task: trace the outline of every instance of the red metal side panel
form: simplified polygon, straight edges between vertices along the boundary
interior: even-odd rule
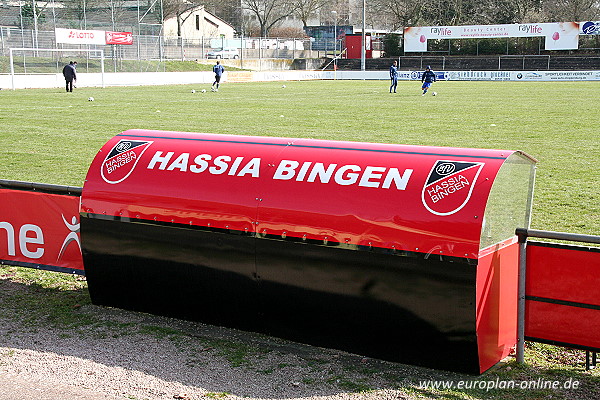
[[[527,249],[526,304],[526,317],[525,336],[533,340],[540,340],[581,347],[600,348],[600,249],[549,243],[528,242]]]
[[[518,267],[519,248],[516,237],[486,249],[482,250],[477,268],[477,335],[480,366],[480,372],[484,372],[498,362],[507,357],[516,344],[517,309]]]
[[[5,264],[37,268],[63,272],[84,274],[79,235],[79,197],[16,190],[0,189],[0,252],[0,260]]]
[[[582,308],[565,305],[528,300],[526,303],[526,314],[525,335],[528,340],[533,340],[542,339],[542,341],[564,345],[572,345],[575,347],[583,347],[596,349],[600,349],[600,310],[596,309]]]

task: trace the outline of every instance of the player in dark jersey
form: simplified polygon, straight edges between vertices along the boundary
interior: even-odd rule
[[[430,66],[427,66],[425,70],[422,74],[422,88],[423,92],[422,97],[426,94],[432,83],[436,81],[436,77],[435,73],[431,70]]]
[[[396,93],[396,92],[398,80],[397,61],[394,61],[389,70],[391,82],[391,85],[389,90],[391,94],[392,92],[392,88],[394,93]]]
[[[215,74],[215,80],[212,86],[211,90],[214,91],[218,91],[220,83],[221,78],[224,71],[224,67],[220,64],[220,61],[217,61],[215,66],[213,67],[213,71]]]

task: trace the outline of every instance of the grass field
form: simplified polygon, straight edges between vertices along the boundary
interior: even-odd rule
[[[386,81],[315,81],[304,82],[268,83],[223,84],[219,93],[200,93],[201,85],[101,88],[79,88],[68,94],[59,89],[0,91],[0,178],[68,185],[82,186],[88,166],[99,148],[115,134],[134,128],[253,135],[296,137],[425,145],[522,150],[539,160],[533,210],[532,228],[600,235],[600,191],[599,187],[600,134],[597,128],[600,114],[600,83],[592,82],[513,83],[503,82],[438,82],[433,86],[438,95],[422,97],[418,82],[400,82],[397,94],[389,94]],[[564,380],[574,378],[581,380],[586,389],[579,392],[532,391],[438,390],[401,385],[410,397],[453,398],[510,398],[514,399],[561,398],[594,398],[600,388],[599,371],[584,372],[582,365],[582,353],[538,344],[529,344],[527,354],[528,368],[511,364],[488,373],[480,379],[537,379]],[[19,272],[14,280],[57,288],[42,275],[32,278],[30,273]],[[76,289],[77,303],[86,304],[87,291],[79,285]],[[54,315],[50,309],[41,309],[40,315]],[[57,300],[64,299],[60,289],[56,289]],[[55,303],[43,300],[52,309],[57,309]],[[86,101],[91,95],[96,99],[92,102]]]
[[[97,150],[113,135],[130,128],[255,135],[297,137],[426,145],[523,150],[539,160],[538,165],[532,228],[600,235],[600,193],[599,189],[600,133],[597,128],[600,111],[600,82],[551,82],[547,83],[503,82],[438,82],[434,88],[440,95],[421,97],[418,82],[401,82],[396,96],[387,92],[386,82],[368,81],[314,81],[305,82],[269,83],[223,84],[219,93],[199,93],[200,85],[104,88],[84,88],[68,94],[59,89],[0,91],[0,178],[82,186],[87,168]],[[89,96],[96,98],[94,102],[86,101]]]

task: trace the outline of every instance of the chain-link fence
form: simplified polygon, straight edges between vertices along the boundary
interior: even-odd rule
[[[134,35],[133,45],[73,45],[56,43],[55,31],[40,31],[7,27],[0,27],[0,73],[10,73],[8,58],[10,48],[63,49],[66,57],[70,54],[78,57],[77,50],[104,50],[107,72],[154,71],[163,71],[167,69],[165,61],[173,60],[199,61],[211,59],[279,59],[318,58],[327,55],[326,51],[312,49],[313,42],[308,38],[291,39],[285,38],[242,38],[230,39],[216,38],[190,39],[174,38],[155,35]],[[19,63],[15,72],[21,72]],[[329,52],[333,53],[333,42]],[[56,73],[53,68],[49,73]],[[28,57],[34,56],[30,52]],[[86,52],[85,57],[90,57]]]

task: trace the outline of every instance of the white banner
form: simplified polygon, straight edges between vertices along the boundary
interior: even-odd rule
[[[437,73],[444,76],[440,79],[450,80],[467,81],[562,81],[596,81],[600,80],[600,71],[445,71]],[[416,80],[420,79],[420,71],[413,71],[411,75],[411,79]]]
[[[57,43],[80,44],[91,44],[106,45],[106,38],[105,31],[91,30],[81,30],[73,29],[55,28],[56,41]]]
[[[510,24],[498,25],[445,26],[433,27],[404,27],[404,51],[409,52],[427,52],[427,39],[449,39],[515,37],[545,37],[546,50],[557,50],[578,49],[579,22],[558,22],[553,23]]]

